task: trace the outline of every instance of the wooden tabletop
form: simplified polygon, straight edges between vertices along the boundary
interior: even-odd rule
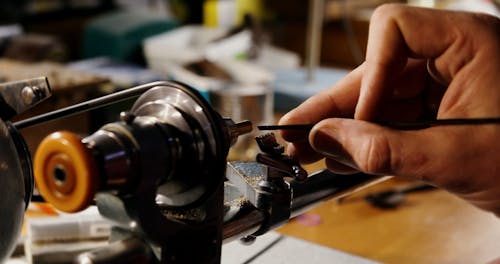
[[[366,194],[407,185],[409,182],[393,178],[352,195],[341,202],[331,200],[307,213],[319,222],[310,226],[302,221],[296,219],[278,230],[282,233],[384,263],[485,263],[500,257],[500,220],[490,213],[485,212],[442,190],[437,190],[408,194],[404,203],[399,208],[390,210],[376,208],[366,202],[361,198]]]

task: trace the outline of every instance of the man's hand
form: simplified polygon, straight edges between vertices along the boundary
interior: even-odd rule
[[[452,192],[480,207],[500,215],[500,125],[464,125],[435,127],[411,131],[400,131],[377,125],[376,121],[409,121],[421,118],[473,118],[500,117],[500,20],[487,15],[416,8],[399,5],[385,5],[378,8],[372,16],[365,62],[334,86],[314,96],[282,118],[280,124],[318,123],[309,134],[296,131],[283,131],[282,136],[291,143],[287,151],[304,162],[312,162],[325,156],[328,168],[338,173],[351,173],[359,171],[375,174],[387,174],[427,181]]]

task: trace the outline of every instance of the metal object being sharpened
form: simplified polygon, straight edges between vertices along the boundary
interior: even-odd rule
[[[3,192],[9,200],[16,199],[11,216],[15,217],[16,227],[7,227],[17,231],[21,224],[23,210],[30,199],[31,159],[15,140],[20,138],[14,130],[107,105],[132,97],[138,97],[131,109],[120,114],[118,121],[105,125],[92,134],[83,138],[69,131],[60,131],[50,134],[41,142],[34,158],[34,175],[37,187],[44,199],[58,209],[70,213],[80,211],[95,203],[100,214],[112,222],[109,245],[75,256],[75,263],[220,263],[222,242],[238,239],[249,243],[259,236],[282,225],[295,216],[331,197],[338,197],[381,179],[373,175],[358,174],[347,177],[334,174],[326,170],[308,174],[296,160],[284,154],[284,147],[278,144],[273,134],[264,134],[256,138],[260,151],[253,161],[226,161],[229,149],[237,140],[239,136],[252,131],[252,124],[247,121],[236,122],[228,118],[222,118],[197,91],[183,84],[171,82],[156,82],[136,87],[18,122],[13,125],[0,124],[5,127],[3,139],[8,147],[3,148],[2,156],[11,157],[5,173],[19,181],[16,191]],[[32,104],[47,94],[35,89],[21,93],[21,102]],[[7,256],[10,248],[4,250],[2,256]],[[0,201],[7,208],[6,197]],[[13,246],[16,236],[7,245]]]
[[[437,126],[467,125],[483,125],[500,124],[500,118],[494,117],[490,118],[462,118],[446,119],[426,120],[418,121],[396,122],[378,122],[380,125],[389,127],[394,129],[405,130],[409,130],[422,129]],[[261,131],[284,130],[303,130],[307,131],[313,128],[315,124],[288,124],[286,125],[263,125],[256,127]]]

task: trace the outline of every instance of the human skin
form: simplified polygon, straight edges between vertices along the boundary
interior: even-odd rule
[[[287,152],[306,164],[326,157],[326,167],[337,173],[347,174],[361,171],[370,174],[393,175],[405,178],[422,180],[447,190],[483,209],[500,215],[500,124],[438,126],[417,130],[398,130],[378,125],[377,121],[408,121],[431,117],[440,119],[500,117],[500,19],[488,15],[428,9],[389,4],[376,9],[371,19],[366,58],[365,62],[333,86],[313,96],[284,116],[280,121],[280,125],[312,123],[316,124],[310,132],[286,130],[281,132],[284,139],[289,142]]]

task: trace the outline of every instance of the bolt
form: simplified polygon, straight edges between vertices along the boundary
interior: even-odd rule
[[[39,89],[37,86],[29,87],[31,86],[26,86],[21,90],[21,94],[24,104],[29,105],[31,105],[39,100],[37,94]]]
[[[135,119],[135,115],[134,115],[131,113],[127,111],[124,111],[120,113],[120,120],[124,121],[122,122],[130,123]]]
[[[256,237],[251,235],[246,236],[239,239],[240,243],[247,246],[252,244],[256,241]]]

